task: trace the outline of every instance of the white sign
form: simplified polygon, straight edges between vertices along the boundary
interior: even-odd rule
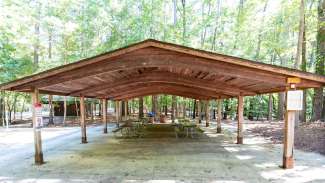
[[[43,127],[43,123],[42,110],[42,105],[39,103],[35,103],[37,104],[34,104],[35,113],[36,121],[36,126],[35,124],[36,129],[39,129]]]
[[[292,91],[288,91],[287,94],[288,95],[287,98],[287,110],[297,111],[298,110],[302,110],[303,108],[303,91],[301,90],[296,90]]]
[[[43,118],[41,117],[36,117],[36,128],[39,129],[43,127]]]

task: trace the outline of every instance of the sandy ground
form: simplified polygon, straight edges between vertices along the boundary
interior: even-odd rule
[[[42,134],[44,139],[43,144],[44,157],[46,164],[39,166],[33,165],[33,138],[31,129],[13,129],[8,132],[4,129],[0,129],[0,182],[113,182],[145,182],[149,183],[164,182],[168,183],[185,182],[235,183],[268,182],[325,182],[325,156],[315,153],[295,151],[295,168],[290,170],[284,170],[280,168],[282,157],[282,146],[278,144],[274,145],[269,140],[246,131],[245,134],[244,145],[238,145],[234,143],[235,123],[223,123],[223,134],[215,134],[215,123],[209,128],[205,128],[205,134],[202,138],[196,139],[157,138],[129,139],[118,138],[111,133],[103,135],[101,126],[88,127],[87,131],[89,144],[80,144],[80,129],[76,127],[66,128],[43,129]],[[110,131],[114,128],[111,124]]]

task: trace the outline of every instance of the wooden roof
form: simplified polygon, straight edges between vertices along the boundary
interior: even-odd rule
[[[299,89],[320,87],[325,85],[325,77],[323,76],[282,67],[270,65],[235,57],[214,53],[150,39],[93,57],[45,71],[40,73],[0,85],[0,90],[7,90],[23,92],[31,92],[33,88],[39,88],[40,93],[70,96],[83,96],[93,98],[106,98],[119,100],[141,96],[157,94],[169,94],[199,99],[206,99],[229,98],[241,95],[245,96],[252,95],[284,91],[288,85],[287,78],[292,77],[297,77],[301,79],[301,83],[296,85]]]

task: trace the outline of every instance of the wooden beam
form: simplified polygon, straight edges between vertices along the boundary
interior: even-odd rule
[[[104,128],[104,133],[107,133],[107,99],[102,99],[102,105],[103,103],[102,107],[103,113],[102,111],[103,117],[102,117]]]
[[[237,131],[237,144],[243,144],[243,122],[244,118],[243,116],[244,104],[244,100],[243,96],[238,96],[238,100],[237,113],[238,122]]]
[[[40,165],[44,163],[43,157],[42,146],[41,127],[38,123],[39,123],[38,120],[42,120],[43,119],[39,119],[37,116],[36,106],[42,105],[40,104],[39,95],[39,90],[35,88],[34,90],[33,88],[33,93],[31,94],[32,98],[32,108],[33,106],[32,117],[33,126],[34,136],[34,140],[35,154],[34,156],[36,165]]]
[[[210,104],[209,100],[206,100],[205,103],[205,113],[206,123],[206,127],[209,127],[210,123],[209,125],[210,117]]]
[[[109,91],[105,92],[108,94],[103,95],[103,97],[112,98],[117,98],[120,96],[131,94],[136,92],[149,91],[169,91],[171,92],[176,91],[188,93],[192,93],[193,95],[210,97],[211,98],[230,98],[231,96],[226,95],[218,93],[219,92],[211,91],[207,90],[196,87],[192,87],[180,84],[168,83],[162,83],[157,82],[153,83],[150,83],[152,84],[147,83],[137,86],[137,84],[132,85],[132,84],[115,91]]]
[[[225,55],[212,52],[196,49],[170,43],[161,42],[159,41],[153,40],[150,43],[152,46],[160,48],[183,53],[190,54],[196,56],[214,60],[216,61],[220,61],[233,64],[264,71],[273,72],[278,75],[282,74],[297,77],[313,80],[325,83],[325,77],[321,75],[317,75],[310,73],[297,70],[284,67],[267,64],[260,62],[253,61],[232,56]]]
[[[190,93],[174,91],[162,90],[159,91],[155,90],[153,91],[149,90],[151,91],[146,91],[131,93],[127,95],[119,96],[118,96],[113,99],[117,100],[121,100],[130,99],[134,98],[147,96],[152,95],[174,95],[183,97],[187,98],[196,99],[206,100],[207,99],[214,99],[219,97],[212,97],[202,96],[194,95]]]
[[[266,72],[255,70],[257,69],[246,68],[221,62],[214,62],[210,60],[202,58],[194,58],[188,55],[181,55],[173,53],[158,55],[143,55],[137,56],[133,55],[134,54],[127,54],[104,63],[91,65],[91,67],[87,67],[79,68],[70,72],[64,73],[60,75],[53,76],[49,78],[29,83],[14,87],[16,89],[20,89],[25,87],[36,86],[40,88],[61,83],[73,81],[74,80],[105,73],[141,68],[164,67],[185,68],[189,68],[202,71],[202,72],[221,73],[228,76],[251,80],[256,81],[268,82],[272,84],[286,84],[286,77]]]
[[[217,101],[218,105],[217,110],[217,133],[221,133],[222,129],[221,131],[221,126],[222,112],[222,99],[218,99]]]
[[[112,90],[119,87],[137,83],[141,84],[146,83],[154,82],[173,83],[185,85],[189,86],[193,86],[221,93],[225,95],[237,96],[240,93],[252,94],[253,95],[257,93],[249,90],[243,90],[233,85],[228,85],[227,83],[218,81],[219,82],[213,82],[201,79],[190,77],[185,76],[180,74],[176,74],[168,72],[152,72],[154,73],[149,73],[132,76],[132,78],[117,79],[115,82],[109,82],[101,83],[97,85],[90,86],[87,88],[75,91],[68,95],[77,95],[91,93],[109,89]]]
[[[87,143],[86,127],[85,114],[85,109],[84,96],[81,96],[80,99],[80,117],[81,133],[82,137],[81,138],[81,142],[83,143]]]
[[[183,96],[188,98],[201,99],[211,99],[222,98],[216,94],[212,94],[208,95],[209,92],[205,92],[199,93],[199,91],[193,90],[188,90],[181,87],[175,87],[167,88],[163,86],[153,85],[152,86],[148,86],[134,90],[130,89],[129,91],[125,92],[118,93],[114,95],[104,95],[102,96],[107,96],[109,98],[113,98],[119,100],[133,98],[141,96],[144,96],[152,94],[168,94],[172,95]]]
[[[51,69],[26,77],[0,85],[0,90],[5,89],[7,89],[15,87],[19,85],[23,85],[29,83],[35,82],[36,81],[40,81],[46,78],[55,78],[58,74],[67,73],[71,72],[73,70],[77,70],[84,67],[88,67],[90,65],[95,65],[99,63],[100,62],[107,61],[107,59],[114,58],[127,53],[140,49],[147,47],[150,45],[149,41],[145,41],[143,42],[136,43],[128,46],[107,52],[93,57],[84,59],[77,62],[72,63],[64,65]]]

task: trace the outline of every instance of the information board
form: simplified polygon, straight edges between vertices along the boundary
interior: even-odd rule
[[[303,108],[303,91],[301,90],[296,90],[292,91],[288,91],[287,94],[288,95],[287,98],[287,110],[298,111],[298,110],[302,110]]]

